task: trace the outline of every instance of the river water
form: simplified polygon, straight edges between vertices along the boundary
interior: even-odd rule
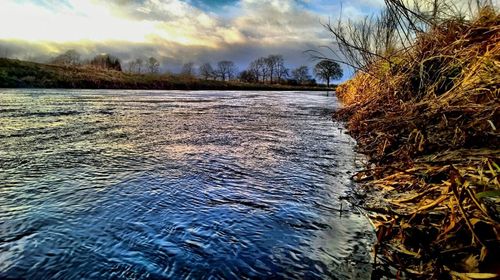
[[[373,238],[368,222],[343,202],[344,212],[340,213],[340,197],[345,196],[353,185],[349,179],[356,167],[357,157],[353,149],[355,143],[329,117],[337,105],[336,99],[323,93],[297,92],[84,91],[54,90],[0,90],[0,278],[59,279],[362,279],[371,277],[370,246]]]

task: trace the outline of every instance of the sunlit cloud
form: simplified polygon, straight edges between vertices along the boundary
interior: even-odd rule
[[[0,25],[10,27],[0,29],[0,39],[17,39],[33,41],[62,42],[87,41],[115,41],[143,42],[154,36],[162,36],[170,41],[188,44],[197,43],[194,36],[185,36],[179,27],[167,26],[160,21],[136,20],[118,17],[107,7],[92,1],[81,0],[79,1],[73,0],[69,2],[71,8],[65,5],[57,6],[55,10],[49,10],[48,8],[31,3],[23,2],[4,1],[0,14]]]
[[[312,47],[331,43],[331,36],[324,30],[321,23],[340,15],[340,9],[350,17],[359,17],[379,6],[382,0],[356,0],[345,3],[328,0],[59,0],[0,0],[0,49],[7,46],[12,48],[11,53],[19,58],[33,57],[46,58],[71,48],[75,49],[88,56],[102,52],[112,52],[124,60],[153,55],[158,57],[166,64],[175,65],[189,61],[203,62],[223,58],[231,59],[239,63],[247,63],[252,57],[263,56],[272,53],[281,53],[293,64],[302,64],[309,62],[303,51]]]

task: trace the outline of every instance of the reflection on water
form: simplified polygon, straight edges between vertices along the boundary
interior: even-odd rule
[[[334,98],[315,93],[281,92],[165,92],[127,91],[4,90],[0,90],[0,278],[117,279],[175,279],[296,278],[317,279],[340,278],[368,278],[370,270],[368,250],[370,238],[367,222],[355,213],[338,214],[339,196],[345,195],[351,184],[348,178],[354,169],[353,141],[332,124],[329,114],[336,105]]]

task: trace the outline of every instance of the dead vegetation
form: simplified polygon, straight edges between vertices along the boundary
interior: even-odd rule
[[[376,52],[364,60],[354,78],[337,88],[337,94],[346,107],[335,113],[335,119],[347,121],[348,130],[357,139],[360,150],[369,156],[371,166],[356,175],[370,198],[365,206],[376,228],[378,241],[376,257],[390,263],[396,268],[397,274],[420,278],[477,279],[497,278],[500,273],[500,144],[499,137],[500,113],[499,91],[500,79],[500,14],[490,5],[484,5],[469,18],[449,17],[437,19],[437,12],[424,30],[417,31],[401,40],[404,44],[394,45],[389,55],[379,58]],[[393,4],[399,1],[387,1]]]

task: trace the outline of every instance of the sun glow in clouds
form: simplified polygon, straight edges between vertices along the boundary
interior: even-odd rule
[[[90,41],[114,41],[145,42],[152,36],[161,36],[166,40],[183,44],[203,43],[186,36],[177,30],[171,30],[155,21],[126,19],[118,17],[111,12],[109,7],[86,0],[73,0],[69,2],[69,6],[58,6],[54,11],[32,3],[22,2],[14,2],[7,0],[0,0],[1,5],[0,16],[0,39],[15,40],[56,42],[60,43],[67,42]]]

